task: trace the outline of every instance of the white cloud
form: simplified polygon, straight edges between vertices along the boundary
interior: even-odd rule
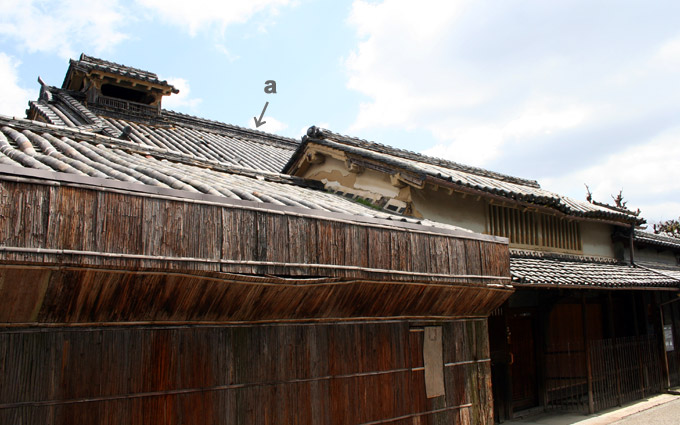
[[[41,52],[54,53],[65,58],[75,57],[78,52],[74,47],[90,49],[96,54],[106,51],[122,41],[127,37],[120,29],[124,22],[124,12],[116,0],[106,1],[70,0],[0,0],[0,35],[16,40],[30,52]]]
[[[454,129],[453,140],[444,143],[440,143],[422,152],[426,155],[443,158],[470,165],[481,165],[500,155],[500,148],[503,142],[503,134],[501,130],[490,125],[476,127],[470,126],[455,130]],[[443,130],[449,134],[441,138],[447,138],[451,135],[450,130]]]
[[[179,93],[166,96],[162,101],[162,105],[164,109],[179,110],[194,110],[203,100],[199,98],[191,98],[190,95],[191,90],[188,81],[182,78],[173,77],[165,78],[169,83],[179,90]]]
[[[596,201],[612,203],[611,195],[616,195],[622,189],[624,198],[628,202],[627,207],[634,210],[640,208],[643,216],[650,222],[656,222],[662,219],[674,218],[680,215],[680,165],[680,125],[665,132],[642,144],[609,155],[594,165],[559,176],[542,178],[541,183],[544,188],[573,196],[579,199],[584,199],[585,193],[584,183],[588,185]]]
[[[669,40],[660,46],[653,58],[653,61],[660,66],[676,72],[680,69],[680,36]]]
[[[215,48],[225,56],[229,62],[234,62],[240,58],[239,56],[231,52],[225,45],[221,44],[217,44],[216,43]]]
[[[495,121],[489,120],[469,121],[463,124],[444,121],[430,124],[429,129],[437,139],[443,142],[423,151],[427,155],[440,157],[467,164],[482,166],[502,156],[505,145],[511,142],[521,143],[525,139],[539,137],[563,130],[574,128],[587,121],[594,111],[594,107],[585,105],[565,104],[568,106],[557,105],[552,108],[547,105],[558,102],[544,100],[539,102],[533,101],[524,107],[515,115],[511,115]]]
[[[473,165],[484,166],[558,184],[557,191],[583,199],[583,181],[597,187],[598,196],[604,201],[622,188],[634,207],[651,211],[680,195],[675,182],[680,180],[680,165],[673,159],[680,136],[676,131],[680,94],[675,88],[680,86],[680,32],[674,19],[680,8],[678,2],[627,3],[613,9],[607,4],[581,0],[565,3],[544,2],[539,0],[496,2],[487,1],[441,0],[384,0],[377,2],[354,0],[348,22],[359,39],[344,61],[348,87],[364,96],[349,131],[403,130],[430,133],[437,145],[421,147],[426,153]]]
[[[667,90],[678,82],[677,71],[672,81],[658,81],[659,68],[646,65],[653,59],[666,65],[680,63],[680,38],[657,34],[657,28],[665,28],[659,22],[639,19],[657,12],[651,8],[643,15],[632,6],[604,14],[606,7],[578,1],[568,6],[549,7],[541,2],[470,2],[462,0],[428,0],[415,3],[407,0],[385,0],[377,3],[355,0],[348,20],[360,40],[345,60],[348,87],[370,99],[361,104],[351,130],[384,127],[429,130],[443,146],[450,144],[458,152],[464,144],[470,153],[478,152],[482,164],[498,157],[489,153],[489,147],[502,153],[509,143],[528,142],[545,135],[569,131],[603,122],[627,121],[649,111],[648,104],[670,101],[680,107],[679,98]],[[480,140],[466,139],[467,136],[482,136]],[[583,21],[584,7],[590,19]],[[632,20],[636,25],[633,29],[628,25]],[[666,28],[675,28],[671,22]]]
[[[21,117],[26,117],[25,111],[27,108],[27,101],[36,99],[38,95],[37,91],[23,88],[19,86],[18,82],[17,69],[20,63],[4,53],[0,52],[0,93],[3,93],[0,97],[0,114],[5,115]]]
[[[265,123],[256,128],[253,118],[248,123],[248,128],[255,129],[261,131],[277,134],[281,134],[285,130],[288,128],[288,125],[272,117],[268,116],[264,116],[262,119]]]
[[[193,36],[202,30],[215,27],[222,33],[228,25],[236,23],[243,23],[259,12],[267,11],[274,16],[278,11],[278,7],[291,4],[291,0],[252,0],[248,1],[236,0],[194,0],[190,1],[182,0],[137,0],[140,4],[152,10],[168,22],[181,27],[187,31]]]

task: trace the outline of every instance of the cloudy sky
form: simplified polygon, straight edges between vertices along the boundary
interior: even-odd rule
[[[218,1],[202,0],[61,0],[0,0],[0,114],[23,116],[27,100],[37,98],[39,75],[49,84],[61,86],[69,59],[87,54],[155,72],[178,87],[181,93],[166,99],[163,107],[251,128],[268,101],[263,130],[298,138],[309,125],[320,125],[334,131],[539,181],[544,188],[584,200],[586,182],[597,200],[607,202],[621,189],[629,207],[639,208],[650,223],[680,216],[680,1],[628,1],[545,1],[385,0],[381,1],[281,0]],[[264,93],[266,80],[276,80],[277,94]]]

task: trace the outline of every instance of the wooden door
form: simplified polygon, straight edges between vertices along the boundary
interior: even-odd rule
[[[538,405],[536,352],[535,337],[535,312],[527,310],[511,312],[509,319],[510,336],[509,341],[509,349],[511,356],[511,364],[510,368],[512,395],[512,408],[513,412],[530,408]]]

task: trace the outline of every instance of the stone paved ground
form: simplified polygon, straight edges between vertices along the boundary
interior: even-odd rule
[[[627,425],[646,424],[671,424],[675,425],[680,424],[680,396],[667,393],[648,398],[622,407],[605,411],[595,415],[588,416],[576,413],[544,413],[504,422],[504,425],[569,425],[573,424],[584,425],[594,425],[623,424]],[[639,422],[625,422],[628,420],[635,421],[639,415]]]

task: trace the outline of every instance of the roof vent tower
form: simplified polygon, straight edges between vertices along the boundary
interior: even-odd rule
[[[83,93],[88,104],[108,110],[131,113],[138,115],[149,115],[154,116],[160,114],[162,97],[179,91],[165,80],[161,81],[156,74],[143,70],[122,65],[81,54],[79,60],[71,60],[62,88]]]

